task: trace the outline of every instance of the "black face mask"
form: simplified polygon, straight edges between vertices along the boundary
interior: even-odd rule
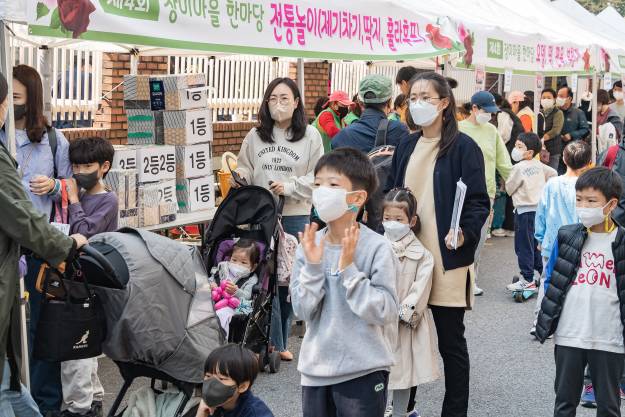
[[[19,105],[15,104],[14,107],[14,118],[15,120],[19,120],[23,118],[26,114],[27,109],[26,108],[26,104],[23,104]]]
[[[98,176],[98,171],[93,172],[88,174],[74,174],[73,177],[75,179],[78,186],[83,189],[88,190],[92,189],[99,181]]]
[[[203,381],[202,394],[202,398],[205,404],[209,407],[216,407],[221,405],[228,401],[235,394],[237,387],[224,384],[215,377],[212,377]]]
[[[349,112],[349,109],[346,107],[341,106],[341,107],[338,108],[338,112],[337,113],[342,120]]]

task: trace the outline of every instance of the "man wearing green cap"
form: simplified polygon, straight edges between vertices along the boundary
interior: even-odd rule
[[[365,109],[358,121],[356,121],[339,132],[332,140],[332,148],[351,147],[358,149],[366,153],[370,152],[375,146],[377,132],[383,120],[387,120],[387,116],[391,108],[393,89],[392,81],[387,77],[380,75],[369,75],[361,80],[359,87],[359,95],[364,105]],[[386,144],[397,146],[401,140],[408,136],[409,132],[405,125],[397,121],[389,121],[387,129]]]

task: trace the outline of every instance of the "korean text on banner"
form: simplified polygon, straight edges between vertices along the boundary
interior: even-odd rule
[[[431,57],[464,51],[464,45],[459,41],[457,26],[449,18],[433,18],[419,14],[399,1],[392,4],[373,0],[349,0],[341,3],[328,0],[309,0],[287,1],[257,0],[240,1],[224,0],[80,0],[76,13],[60,17],[54,0],[28,1],[28,21],[31,34],[54,37],[68,37],[128,44],[192,50],[333,59],[361,59],[372,60]]]

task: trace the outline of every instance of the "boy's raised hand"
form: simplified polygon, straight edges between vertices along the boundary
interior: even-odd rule
[[[339,271],[342,271],[346,268],[353,263],[354,255],[356,247],[358,242],[359,236],[360,231],[358,225],[353,225],[345,231],[345,236],[342,240],[342,250],[341,255],[339,261]]]
[[[321,263],[323,253],[325,237],[322,237],[318,245],[316,242],[316,233],[318,229],[317,223],[310,224],[306,225],[303,233],[299,231],[299,237],[307,262],[311,264],[317,264]]]
[[[69,178],[65,180],[65,181],[67,189],[68,197],[70,204],[74,204],[79,202],[79,191],[78,186],[75,179],[73,178]]]

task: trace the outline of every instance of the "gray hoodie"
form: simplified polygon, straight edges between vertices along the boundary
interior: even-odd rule
[[[301,244],[298,248],[290,287],[292,304],[296,317],[306,321],[307,329],[299,357],[298,369],[302,375],[300,383],[304,386],[324,386],[337,384],[381,370],[389,371],[392,364],[395,347],[398,316],[398,299],[396,293],[396,278],[399,265],[390,243],[387,239],[360,224],[360,237],[356,248],[354,262],[343,271],[337,271],[342,246],[325,244],[322,264],[311,264],[306,261]],[[317,242],[326,232],[325,228],[317,233]]]

